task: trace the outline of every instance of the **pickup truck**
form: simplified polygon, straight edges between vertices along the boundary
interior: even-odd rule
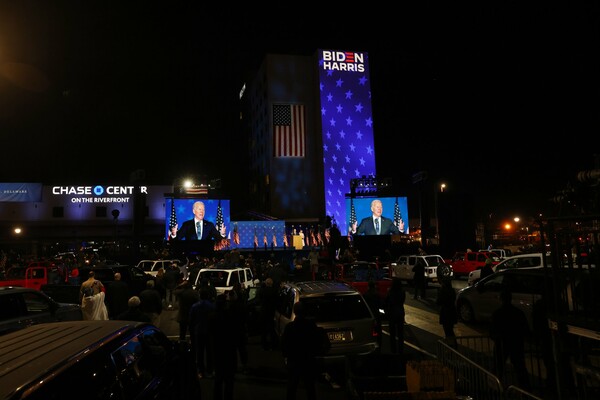
[[[446,263],[451,265],[454,272],[455,276],[468,276],[470,272],[483,267],[489,257],[492,261],[492,265],[496,265],[501,261],[497,254],[489,251],[457,251],[451,259],[445,261]]]
[[[443,257],[439,255],[405,255],[399,257],[396,262],[391,264],[391,276],[407,282],[412,282],[414,277],[412,270],[418,260],[422,261],[425,266],[425,275],[426,283],[438,283],[440,278],[451,278],[453,275],[452,267],[444,261]],[[444,266],[446,269],[439,270],[439,266]]]
[[[40,290],[42,286],[57,281],[59,276],[57,271],[45,266],[35,266],[31,267],[12,267],[8,269],[3,279],[0,280],[0,286],[3,287],[11,286],[31,288],[33,289]]]

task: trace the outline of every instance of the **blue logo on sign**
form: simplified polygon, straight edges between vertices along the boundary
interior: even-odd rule
[[[101,186],[98,186],[94,187],[93,191],[95,195],[100,196],[104,193],[104,188]]]

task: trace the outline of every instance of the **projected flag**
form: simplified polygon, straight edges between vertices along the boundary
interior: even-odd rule
[[[177,218],[174,198],[171,202],[171,210],[169,223],[169,227],[172,228],[176,226],[177,224]]]
[[[273,148],[275,157],[305,157],[305,128],[304,105],[284,105],[278,104],[273,106]]]

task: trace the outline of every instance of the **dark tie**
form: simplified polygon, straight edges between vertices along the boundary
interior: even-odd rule
[[[375,221],[375,226],[376,232],[379,236],[380,232],[379,218],[376,218]]]
[[[201,222],[196,222],[197,238],[200,240],[202,237],[202,231]]]

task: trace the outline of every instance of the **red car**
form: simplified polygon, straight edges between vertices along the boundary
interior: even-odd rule
[[[385,268],[381,265],[375,262],[357,261],[355,262],[335,265],[335,276],[334,274],[335,279],[346,282],[358,290],[362,295],[368,290],[368,283],[370,280],[374,280],[380,294],[385,297],[392,281],[389,270],[389,268]]]

